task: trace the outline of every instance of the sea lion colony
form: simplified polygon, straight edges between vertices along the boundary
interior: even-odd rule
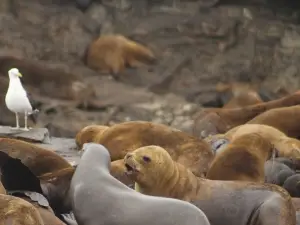
[[[41,224],[92,224],[99,221],[104,224],[131,224],[147,222],[146,210],[152,212],[158,224],[172,224],[180,219],[175,215],[180,213],[180,218],[187,217],[180,224],[243,224],[283,224],[295,224],[298,217],[299,179],[300,158],[299,140],[285,133],[288,126],[279,126],[276,121],[282,125],[282,117],[270,121],[266,115],[270,114],[274,119],[276,112],[281,116],[282,111],[295,111],[295,106],[272,108],[257,116],[257,123],[246,123],[235,127],[226,132],[202,139],[165,125],[142,121],[133,121],[116,124],[109,127],[101,125],[89,125],[78,132],[75,138],[79,153],[82,158],[77,166],[72,166],[60,155],[29,142],[8,138],[0,138],[0,166],[3,198],[9,195],[32,206],[34,210],[26,213]],[[16,213],[3,219],[17,220],[26,215]],[[124,204],[124,198],[132,205]],[[289,122],[293,131],[294,124]],[[167,203],[169,207],[160,207]],[[171,216],[160,217],[159,214]],[[263,121],[268,121],[266,126]]]

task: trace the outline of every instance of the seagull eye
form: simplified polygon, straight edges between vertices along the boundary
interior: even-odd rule
[[[143,160],[146,162],[150,162],[151,161],[150,157],[147,156],[143,156]]]

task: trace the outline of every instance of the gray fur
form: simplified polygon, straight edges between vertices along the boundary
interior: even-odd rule
[[[187,202],[175,199],[144,195],[131,189],[110,175],[109,171],[111,159],[109,153],[105,147],[99,144],[91,143],[82,145],[84,152],[71,181],[71,190],[72,204],[74,212],[78,225],[145,225],[210,225],[209,221],[203,212],[195,206]]]
[[[282,186],[286,179],[291,176],[295,174],[296,172],[289,167],[283,163],[276,160],[270,160],[266,161],[264,166],[265,176],[265,182],[268,183],[276,184],[277,185]]]

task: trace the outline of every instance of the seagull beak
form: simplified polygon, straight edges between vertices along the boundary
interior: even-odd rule
[[[22,74],[20,73],[17,74],[19,75],[17,76],[22,77]]]

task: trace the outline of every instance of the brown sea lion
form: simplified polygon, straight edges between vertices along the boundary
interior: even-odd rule
[[[217,84],[216,89],[222,96],[226,93],[232,94],[230,100],[222,107],[225,108],[233,108],[242,107],[259,103],[262,103],[263,101],[260,97],[256,90],[248,83],[235,82],[228,84],[226,84],[221,82]]]
[[[102,145],[93,143],[83,144],[84,151],[76,170],[72,179],[70,192],[72,200],[72,206],[76,220],[80,224],[88,225],[103,224],[132,225],[150,225],[154,224],[161,225],[172,225],[176,224],[185,225],[211,225],[203,212],[193,205],[187,202],[175,199],[158,197],[144,195],[129,188],[113,177],[110,173],[110,164],[111,160],[108,150]]]
[[[297,123],[300,119],[300,105],[295,105],[297,106],[284,107],[272,109],[265,112],[257,116],[251,120],[246,123],[249,124],[262,124],[271,126],[276,128],[286,134],[287,136],[296,138],[300,137],[300,128]]]
[[[198,177],[182,165],[172,160],[167,151],[160,147],[156,146],[146,146],[129,153],[124,158],[128,176],[136,182],[136,190],[147,195],[161,196],[180,199],[190,201],[201,209],[208,218],[211,224],[218,225],[228,224],[235,225],[248,225],[252,224],[269,225],[273,224],[282,225],[295,225],[296,221],[296,217],[291,198],[287,192],[279,186],[270,184],[261,184],[248,182],[224,181],[210,180]]]
[[[87,50],[86,55],[86,62],[87,66],[93,69],[103,73],[107,73],[118,74],[121,72],[123,72],[126,66],[137,67],[144,63],[153,63],[155,60],[155,56],[151,50],[142,45],[132,41],[121,35],[104,35],[91,42]]]
[[[218,152],[215,157],[211,164],[206,176],[207,179],[216,180],[233,180],[259,182],[264,182],[265,178],[264,171],[264,165],[267,160],[273,155],[275,156],[275,150],[272,145],[270,141],[255,133],[251,133],[240,136],[228,144],[222,151]]]
[[[260,114],[268,110],[276,108],[292,106],[300,104],[300,90],[294,93],[279,99],[257,104],[244,107],[228,109],[205,109],[194,115],[195,120],[194,133],[195,136],[199,136],[202,131],[206,131],[206,137],[211,134],[222,133],[226,132],[234,127],[244,124]],[[211,122],[210,123],[210,127],[207,126],[207,121]]]
[[[0,151],[5,153],[9,155],[10,157],[20,159],[22,163],[30,169],[36,176],[40,176],[46,173],[57,171],[66,168],[72,167],[70,163],[62,157],[53,151],[40,147],[28,142],[15,139],[5,138],[0,138]]]
[[[157,145],[162,147],[167,150],[174,160],[190,169],[196,176],[202,176],[207,170],[210,163],[213,158],[213,154],[209,145],[205,142],[197,138],[179,130],[161,124],[143,121],[132,121],[130,122],[126,122],[114,125],[109,128],[101,135],[94,140],[94,142],[104,145],[109,150],[113,161],[120,159],[123,159],[126,154],[140,147],[150,145]]]
[[[108,126],[100,125],[89,125],[80,130],[77,134],[75,138],[78,149],[82,149],[81,148],[84,143],[94,142],[93,141],[95,137],[95,136],[100,135],[108,128],[109,128]]]
[[[10,157],[9,155],[1,151],[0,152],[0,166],[2,175],[1,176],[1,181],[6,190],[10,192],[18,190],[23,190],[31,192],[36,192],[45,196],[47,199],[52,209],[58,214],[69,213],[71,209],[70,200],[68,194],[70,183],[72,177],[75,169],[71,166],[63,169],[57,170],[37,176],[32,172],[30,168],[23,163],[20,159]]]
[[[20,198],[12,196],[1,194],[0,195],[0,224],[7,225],[45,225],[41,216],[37,209],[34,206],[28,202]]]
[[[253,133],[257,133],[259,134],[270,141],[274,146],[277,150],[280,157],[295,158],[300,157],[300,141],[294,138],[291,138],[287,136],[282,132],[275,128],[267,125],[257,124],[244,124],[246,125],[241,125],[230,130],[226,133],[225,132],[224,137],[232,141],[238,137],[245,134]]]
[[[25,191],[13,191],[15,192],[10,192],[9,194],[14,196],[25,200],[30,203],[37,209],[40,214],[43,221],[44,225],[66,225],[60,219],[56,217],[46,198],[42,195],[38,193]]]
[[[26,86],[30,86],[35,88],[34,91],[38,93],[49,97],[61,99],[66,100],[75,100],[82,99],[84,95],[86,99],[95,95],[94,90],[90,86],[86,85],[80,77],[72,73],[67,73],[60,69],[54,69],[41,63],[41,62],[25,59],[18,58],[13,56],[0,56],[0,74],[7,76],[7,71],[12,68],[18,68],[23,75],[23,81]],[[57,90],[58,87],[59,91],[52,91]]]

